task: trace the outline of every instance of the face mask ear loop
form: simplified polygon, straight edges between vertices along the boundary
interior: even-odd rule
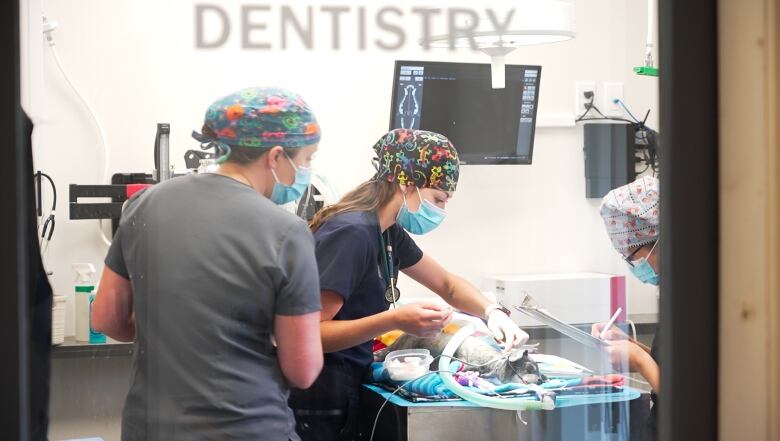
[[[646,261],[652,254],[654,250],[658,244],[660,240],[659,238],[658,240],[656,240],[647,256],[645,257]]]
[[[399,210],[396,216],[396,219],[397,221],[400,216],[401,211],[404,206],[407,206],[407,202],[406,200],[405,193],[402,189],[402,192],[403,202],[401,207],[399,207]],[[399,190],[400,188],[400,183],[399,185]]]
[[[271,168],[271,172],[273,177],[274,177],[276,183],[280,183],[280,181],[278,177],[273,168]]]
[[[407,206],[408,208],[407,199],[406,201],[405,191],[402,190],[403,204],[403,206]],[[400,189],[400,185],[399,183],[399,187]]]
[[[286,152],[283,152],[285,156],[293,168],[296,173],[298,170],[298,168],[291,158],[288,156]]]
[[[417,192],[420,202],[420,206],[422,206],[424,202],[423,198],[422,197],[420,192],[419,187],[415,186],[415,188]],[[419,212],[419,207],[418,210]]]
[[[420,203],[417,210],[413,213],[415,213],[419,212],[423,205],[424,201],[422,197],[418,186],[415,185],[415,188],[417,192]],[[405,193],[403,193],[404,199],[404,205],[407,205],[408,208],[408,206],[406,202]]]
[[[292,160],[283,149],[283,154],[290,163],[293,168],[295,172],[297,172],[297,168]],[[276,182],[281,184],[281,182],[276,173],[275,174],[275,169],[271,168],[271,172]]]

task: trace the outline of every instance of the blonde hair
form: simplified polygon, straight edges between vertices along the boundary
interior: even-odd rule
[[[396,194],[397,184],[381,180],[372,180],[363,183],[353,190],[348,193],[338,202],[332,205],[325,207],[318,212],[316,214],[310,223],[310,228],[314,233],[330,218],[343,213],[357,211],[374,211],[390,202]]]

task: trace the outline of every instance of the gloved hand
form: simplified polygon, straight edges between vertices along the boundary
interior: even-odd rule
[[[516,323],[504,312],[499,309],[493,309],[489,314],[487,324],[494,336],[496,340],[504,343],[504,347],[506,350],[521,346],[528,341],[529,335],[518,327]]]
[[[628,340],[629,336],[626,334],[616,326],[612,326],[605,335],[604,340],[612,341],[615,340]],[[595,337],[599,338],[602,331],[607,323],[593,323],[592,328],[591,335]]]

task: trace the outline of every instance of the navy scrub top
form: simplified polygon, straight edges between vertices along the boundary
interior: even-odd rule
[[[315,252],[319,271],[321,291],[332,291],[344,298],[344,303],[341,309],[335,316],[334,320],[350,320],[359,319],[385,311],[389,306],[385,299],[385,292],[387,285],[380,241],[380,228],[375,212],[355,211],[336,215],[327,220],[315,233]],[[396,276],[398,271],[413,266],[421,260],[423,253],[406,231],[394,224],[388,230],[393,250],[393,272]],[[330,361],[343,361],[358,369],[367,368],[373,359],[372,350],[372,342],[368,341],[354,347],[327,355]],[[387,241],[387,232],[383,236]]]
[[[656,393],[652,390],[651,395],[652,407],[647,421],[644,439],[646,441],[656,441],[658,438],[658,415],[659,411],[658,404],[658,398]],[[656,325],[656,330],[651,349],[651,356],[656,363],[660,366],[659,355],[660,327]]]

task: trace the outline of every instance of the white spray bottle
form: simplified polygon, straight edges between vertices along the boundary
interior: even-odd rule
[[[80,342],[99,343],[105,343],[106,339],[105,335],[93,330],[91,326],[91,315],[92,303],[95,298],[95,282],[94,280],[96,273],[95,267],[90,263],[73,263],[73,267],[77,274],[77,278],[75,283],[76,309],[76,340]]]

